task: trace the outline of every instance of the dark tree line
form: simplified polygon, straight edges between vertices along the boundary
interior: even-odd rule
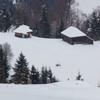
[[[76,7],[79,4],[74,1],[76,0],[16,0],[16,4],[13,4],[13,0],[0,0],[0,31],[2,31],[6,32],[12,24],[13,25],[17,27],[20,25],[25,24],[30,26],[33,31],[32,35],[33,35],[46,38],[61,38],[61,31],[70,26],[74,26],[78,28],[84,32],[90,37],[95,40],[100,40],[100,7],[99,7],[95,10],[88,16],[81,11]]]
[[[12,25],[12,19],[14,14],[15,8],[11,0],[0,0],[0,31],[2,31],[6,32],[8,28]]]
[[[2,45],[0,45],[0,83],[5,83],[12,82],[16,84],[44,84],[56,82],[58,81],[54,75],[53,74],[50,68],[48,70],[47,67],[42,67],[41,71],[40,72],[34,67],[36,66],[32,66],[31,70],[29,69],[27,60],[23,54],[24,53],[21,53],[16,61],[15,66],[13,68],[14,73],[11,77],[10,79],[9,75],[10,75],[9,73],[11,72],[9,72],[11,68],[11,66],[10,62],[13,56],[13,55],[10,44],[6,43]]]
[[[100,40],[100,7],[99,7],[95,9],[92,14],[89,15],[87,19],[84,23],[84,26],[86,27],[83,28],[86,34],[90,37],[95,40]]]
[[[17,27],[22,24],[24,24],[28,25],[34,30],[32,34],[36,36],[42,37],[49,38],[55,37],[60,38],[60,32],[66,28],[72,25],[77,27],[80,26],[76,24],[80,24],[80,19],[81,19],[76,11],[75,6],[77,6],[77,2],[76,4],[75,0],[16,0],[17,3],[15,4],[13,4],[13,0],[0,0],[0,10],[1,14],[0,19],[1,20],[0,31],[5,31],[12,25],[13,25]],[[5,7],[2,7],[3,6]]]
[[[42,67],[41,72],[41,82],[42,84],[53,83],[58,81],[54,75],[53,74],[51,69],[49,68],[48,70],[47,67]]]
[[[46,67],[42,67],[42,69],[40,73],[37,69],[36,71],[36,69],[33,65],[30,71],[28,67],[28,63],[24,55],[21,53],[19,57],[16,61],[15,67],[13,68],[14,72],[14,75],[12,75],[12,82],[16,84],[30,84],[28,83],[33,84],[44,84],[56,82],[58,81],[53,74],[50,68],[49,71]]]
[[[29,25],[34,30],[33,35],[35,35],[41,37],[49,38],[52,37],[56,37],[61,38],[60,33],[62,30],[76,23],[76,22],[74,21],[78,19],[75,19],[76,13],[73,8],[75,7],[72,5],[75,5],[75,0],[33,0],[35,1],[31,0],[18,0],[16,7],[18,10],[19,8],[21,9],[17,11],[19,11],[19,15],[16,12],[16,16],[15,14],[16,20],[17,18],[17,22],[16,22],[15,21],[15,26],[19,19],[20,20],[22,21],[19,21],[19,24],[23,24],[22,23]],[[64,24],[62,29],[62,23]],[[20,16],[20,18],[18,17],[16,17],[17,16]],[[22,16],[24,17],[21,17]]]

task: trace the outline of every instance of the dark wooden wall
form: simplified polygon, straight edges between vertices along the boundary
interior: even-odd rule
[[[73,43],[72,39],[64,35],[62,35],[63,42],[64,41],[68,42],[68,43],[73,45]]]
[[[93,44],[93,40],[86,36],[76,37],[71,38],[67,36],[63,35],[62,34],[62,39],[72,45],[75,44]]]
[[[74,44],[93,44],[93,40],[87,37],[87,36],[83,36],[81,37],[77,37],[71,38]]]

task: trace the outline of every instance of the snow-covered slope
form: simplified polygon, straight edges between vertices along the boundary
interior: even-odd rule
[[[100,100],[100,89],[93,87],[85,87],[83,86],[88,86],[88,84],[83,82],[77,82],[73,84],[73,82],[67,83],[69,82],[62,82],[64,83],[60,82],[62,83],[58,83],[46,85],[16,85],[12,84],[8,85],[0,84],[0,100]]]
[[[30,38],[28,39],[24,39],[15,37],[13,33],[0,33],[0,42],[1,44],[7,42],[12,45],[11,46],[12,50],[14,54],[14,57],[11,63],[12,63],[12,67],[14,67],[14,64],[20,53],[23,52],[23,53],[26,57],[29,63],[29,65],[30,69],[33,64],[39,71],[43,65],[44,66],[51,67],[56,77],[60,80],[64,80],[66,81],[69,77],[69,80],[75,80],[77,74],[79,69],[83,79],[88,82],[92,84],[97,86],[98,83],[100,83],[100,42],[95,42],[94,45],[70,45],[60,39],[46,39],[35,37]],[[56,64],[60,64],[61,66],[62,67],[57,67]]]
[[[0,84],[0,100],[100,100],[100,89],[93,87],[87,83],[81,82],[72,82],[68,81],[70,82],[63,82],[51,84],[45,85],[16,85],[12,84],[8,85]]]
[[[93,10],[94,9],[98,6],[100,6],[100,0],[76,0],[79,4],[79,6],[78,6],[83,12],[87,14],[92,12]]]

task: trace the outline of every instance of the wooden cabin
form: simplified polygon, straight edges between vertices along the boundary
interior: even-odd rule
[[[20,26],[14,30],[15,35],[16,37],[25,38],[30,38],[31,33],[34,32],[29,28],[30,27],[26,25],[22,25]]]
[[[68,28],[62,32],[61,31],[62,37],[62,39],[68,43],[72,45],[77,44],[93,44],[93,40],[84,33],[82,32],[78,29],[72,26]]]

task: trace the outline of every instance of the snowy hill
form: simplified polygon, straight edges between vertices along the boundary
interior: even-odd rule
[[[0,42],[1,44],[6,42],[12,45],[11,46],[11,47],[14,54],[14,57],[11,63],[12,63],[12,67],[14,67],[15,62],[21,52],[25,55],[29,63],[29,67],[31,68],[33,64],[38,70],[40,70],[42,66],[51,67],[51,68],[55,75],[59,80],[66,81],[69,77],[69,80],[75,80],[79,69],[83,79],[88,82],[92,84],[97,86],[98,83],[100,83],[100,52],[100,42],[94,42],[94,45],[70,45],[60,39],[46,39],[35,37],[30,38],[28,39],[24,39],[15,37],[13,33],[0,33]],[[62,67],[57,67],[56,64],[60,64],[61,66]],[[11,73],[12,75],[12,72]]]

